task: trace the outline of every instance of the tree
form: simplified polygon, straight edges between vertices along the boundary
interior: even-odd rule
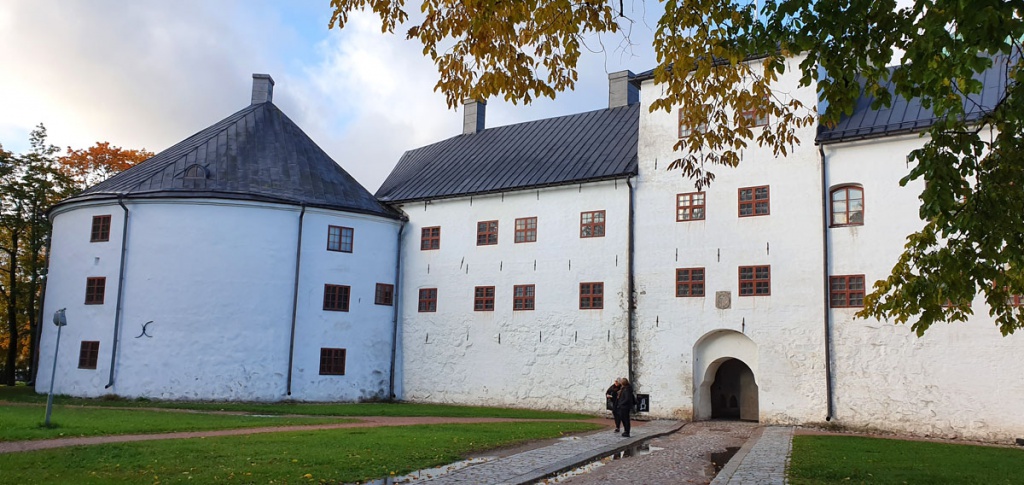
[[[795,130],[816,120],[829,126],[853,110],[854,102],[865,92],[875,96],[876,108],[891,103],[892,95],[919,99],[935,113],[936,121],[927,131],[924,146],[909,155],[914,167],[900,183],[923,179],[920,213],[926,227],[908,236],[905,250],[889,277],[876,283],[859,315],[910,323],[920,336],[935,322],[964,320],[972,311],[968,303],[981,290],[1004,336],[1024,327],[1024,313],[1007,302],[1010,295],[1024,292],[1024,145],[1024,74],[1022,52],[1024,4],[1018,0],[914,0],[911,6],[898,8],[895,0],[666,0],[653,40],[657,61],[653,78],[665,89],[651,109],[682,108],[681,123],[694,134],[674,144],[679,156],[670,166],[693,180],[698,189],[713,182],[715,166],[737,166],[741,150],[753,141],[783,155],[800,141]],[[408,29],[406,38],[418,41],[439,70],[436,88],[444,93],[451,108],[463,100],[496,97],[523,103],[575,87],[580,47],[590,35],[627,32],[632,23],[622,1],[536,0],[482,0],[477,2],[422,0],[422,19]],[[1007,81],[997,103],[980,120],[967,117],[963,99],[983,88],[974,75],[991,68],[995,54],[1010,56],[1003,69]],[[344,27],[352,10],[367,8],[379,16],[385,33],[410,20],[403,0],[333,0],[330,27]],[[826,108],[820,115],[798,101],[775,98],[770,87],[795,56],[803,56],[797,68],[803,86],[815,85]],[[736,114],[749,110],[777,121],[755,138],[746,118]],[[880,86],[888,79],[896,86],[893,94]],[[901,66],[888,68],[903,51]]]
[[[144,149],[125,149],[115,146],[111,146],[109,142],[97,142],[94,146],[84,149],[75,150],[68,146],[65,156],[60,157],[60,162],[68,171],[78,185],[83,188],[93,185],[133,166],[155,155]]]

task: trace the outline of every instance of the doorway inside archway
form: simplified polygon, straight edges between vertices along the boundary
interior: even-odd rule
[[[715,374],[714,381],[710,387],[711,413],[712,419],[731,419],[751,421],[758,421],[759,414],[758,407],[758,388],[752,371],[746,364],[737,359],[729,359],[721,363]]]

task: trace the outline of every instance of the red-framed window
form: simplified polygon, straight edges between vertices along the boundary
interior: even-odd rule
[[[1017,307],[1021,306],[1024,302],[1024,295],[1013,294],[1009,296],[1009,302],[1010,306]]]
[[[377,283],[375,291],[375,304],[378,305],[393,306],[394,290],[394,285],[389,284]]]
[[[96,369],[98,360],[99,341],[81,341],[79,360],[78,364],[78,368],[83,369]]]
[[[526,218],[517,218],[515,221],[515,232],[514,237],[515,243],[534,242],[537,240],[537,217],[528,217]]]
[[[584,283],[580,283],[579,296],[579,307],[581,310],[590,309],[603,309],[603,282],[588,282]]]
[[[323,310],[328,311],[341,311],[345,312],[349,311],[350,293],[350,287],[345,285],[324,284]]]
[[[436,312],[437,306],[437,288],[425,288],[419,290],[418,309],[419,312]]]
[[[830,276],[829,282],[830,294],[830,306],[833,308],[863,307],[863,303],[865,294],[865,275],[838,275],[836,276]]]
[[[702,133],[706,132],[708,128],[708,124],[705,122],[698,125],[695,130],[688,129],[684,126],[683,117],[684,110],[680,108],[677,115],[678,117],[677,122],[679,138],[685,138],[694,132]],[[710,110],[710,105],[705,105],[705,110]]]
[[[496,245],[498,242],[498,220],[493,220],[491,221],[481,221],[477,223],[477,246],[488,245]]]
[[[756,127],[765,126],[769,123],[769,117],[767,112],[766,112],[759,116],[755,108],[740,112],[740,116],[746,121],[746,126],[750,128]],[[765,100],[765,103],[770,103],[770,100]]]
[[[350,253],[353,251],[353,245],[354,229],[346,227],[330,225],[328,229],[328,240],[327,249],[331,251],[347,252]]]
[[[682,222],[696,220],[704,220],[705,216],[706,200],[704,192],[696,192],[692,193],[687,193],[677,194],[677,222]]]
[[[604,237],[605,233],[605,210],[581,212],[580,238],[599,237]]]
[[[738,271],[739,289],[739,296],[767,296],[771,294],[771,280],[770,265],[764,265],[762,266],[740,266]]]
[[[421,229],[421,250],[436,250],[440,248],[440,236],[441,230],[440,226],[434,226],[432,227],[425,227]]]
[[[319,374],[322,375],[345,375],[345,368],[347,351],[343,348],[321,348]]]
[[[535,306],[535,285],[515,285],[513,291],[513,310],[534,310]]]
[[[111,219],[111,215],[99,215],[92,218],[92,222],[90,242],[104,242],[109,241]]]
[[[474,311],[493,311],[494,309],[495,286],[477,286],[474,290]]]
[[[758,186],[756,187],[747,187],[738,189],[738,213],[739,217],[761,216],[770,214],[770,197],[769,186]]]
[[[705,297],[705,268],[677,268],[676,273],[676,297]]]
[[[864,221],[864,195],[862,186],[849,185],[836,188],[831,191],[831,227],[863,225]]]
[[[105,289],[105,277],[88,277],[86,286],[85,303],[87,305],[100,305],[104,303]]]

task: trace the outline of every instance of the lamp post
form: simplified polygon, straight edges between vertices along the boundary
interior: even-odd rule
[[[53,322],[58,328],[57,336],[54,355],[54,359],[51,377],[50,387],[47,401],[47,405],[44,425],[50,428],[50,420],[52,408],[54,384],[57,364],[57,360],[61,331],[62,327],[67,325],[67,322],[65,312],[66,309],[62,308],[55,312],[53,318]]]

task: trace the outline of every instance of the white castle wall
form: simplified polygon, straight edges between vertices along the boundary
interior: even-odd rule
[[[411,203],[401,206],[410,219],[403,238],[403,275],[402,338],[405,400],[417,401],[557,409],[597,412],[604,409],[604,391],[615,377],[627,374],[627,240],[629,191],[624,180],[501,194]],[[606,210],[606,237],[579,238],[581,211]],[[579,310],[579,282],[604,282],[604,310]],[[536,287],[536,310],[512,311],[513,285],[533,283]],[[538,217],[537,243],[514,243],[514,219],[525,217]],[[476,222],[499,219],[499,242],[493,246],[476,246]],[[474,286],[496,286],[495,311],[479,312],[473,309]],[[438,288],[437,313],[418,313],[418,289]],[[441,226],[440,250],[420,251],[421,228]]]

